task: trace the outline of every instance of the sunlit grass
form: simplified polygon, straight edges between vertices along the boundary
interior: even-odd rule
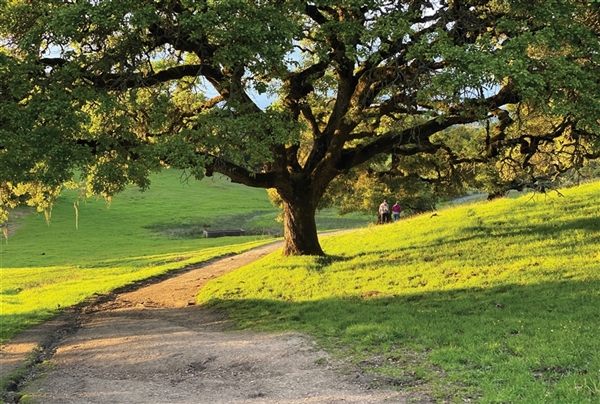
[[[416,388],[428,381],[428,390],[438,398],[458,402],[470,399],[485,403],[569,403],[600,402],[600,241],[600,183],[562,191],[563,196],[526,196],[441,210],[437,215],[426,214],[389,225],[373,227],[323,239],[322,244],[329,257],[299,257],[282,260],[276,253],[258,262],[210,282],[198,299],[227,309],[240,326],[274,330],[299,330],[317,335],[322,343],[340,354],[349,355],[362,366],[381,373],[385,383]]]

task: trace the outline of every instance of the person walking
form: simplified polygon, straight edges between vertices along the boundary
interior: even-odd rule
[[[392,206],[392,210],[393,220],[394,222],[399,220],[400,214],[400,213],[402,210],[402,208],[398,201],[396,201],[396,203]]]
[[[379,210],[379,221],[381,224],[386,223],[388,223],[390,218],[389,215],[389,206],[386,199],[385,198],[381,204],[380,203]]]

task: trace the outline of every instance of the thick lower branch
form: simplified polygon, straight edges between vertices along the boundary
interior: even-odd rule
[[[256,188],[275,188],[277,183],[277,175],[275,172],[261,173],[250,171],[242,167],[222,159],[215,158],[214,161],[205,167],[207,176],[212,176],[215,171],[230,178],[232,182],[237,183]]]

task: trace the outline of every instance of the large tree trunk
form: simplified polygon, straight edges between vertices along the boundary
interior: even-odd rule
[[[314,255],[323,256],[325,255],[319,243],[315,219],[316,206],[316,202],[310,200],[309,196],[305,195],[290,202],[284,201],[283,207],[284,221],[284,243],[283,256],[296,255]]]

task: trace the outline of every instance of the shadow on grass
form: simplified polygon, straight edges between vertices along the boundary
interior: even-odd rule
[[[549,220],[543,224],[522,226],[516,225],[511,225],[509,229],[502,227],[503,222],[483,223],[481,225],[465,227],[461,230],[468,232],[483,232],[487,235],[490,230],[494,230],[497,235],[502,237],[515,236],[533,236],[546,235],[550,237],[554,237],[566,232],[571,232],[575,230],[594,231],[600,230],[600,218],[577,218],[558,222]]]
[[[202,216],[192,217],[183,222],[167,222],[155,223],[145,228],[150,231],[169,238],[180,239],[198,238],[203,237],[203,229],[244,229],[246,235],[258,235],[276,237],[283,237],[283,223],[276,220],[277,212],[269,211],[253,211],[248,212],[206,217]],[[369,217],[357,214],[342,216],[334,215],[330,210],[316,213],[315,219],[319,231],[335,229],[351,229],[365,227],[371,221]]]
[[[275,221],[276,214],[268,211],[254,211],[228,215],[222,215],[207,217],[192,217],[183,222],[176,222],[156,223],[146,227],[148,230],[170,238],[198,238],[203,237],[203,230],[207,229],[244,229],[247,235],[259,235],[280,236],[282,233],[282,224]],[[267,223],[258,224],[254,223],[255,220],[269,214],[273,215],[272,223]]]
[[[577,218],[565,221],[553,221],[549,220],[543,224],[531,225],[519,225],[512,224],[506,228],[503,222],[474,221],[475,223],[466,225],[458,229],[457,234],[450,237],[439,238],[423,248],[434,247],[440,247],[448,245],[457,245],[475,240],[487,240],[492,234],[496,239],[520,240],[520,243],[527,244],[522,238],[537,240],[541,238],[550,240],[563,238],[567,240],[571,237],[574,231],[578,231],[589,232],[586,243],[600,243],[600,218]]]
[[[55,317],[60,313],[60,308],[55,310],[49,310],[43,309],[16,314],[6,314],[4,313],[0,314],[0,321],[1,325],[0,330],[0,342],[5,342],[14,337],[19,332],[35,325],[42,323]]]
[[[404,371],[393,364],[407,352],[422,352],[429,365],[458,374],[452,380],[473,386],[490,383],[494,385],[500,397],[516,386],[529,392],[508,399],[518,401],[529,394],[531,400],[540,399],[535,393],[540,389],[545,391],[584,384],[588,377],[600,374],[600,339],[596,337],[600,331],[600,281],[567,281],[524,286],[515,284],[486,289],[465,289],[390,297],[376,292],[362,295],[301,302],[266,300],[213,300],[209,305],[227,310],[241,328],[272,330],[291,330],[309,333],[318,337],[324,344],[360,358],[366,353],[378,358],[382,373],[393,374]],[[590,399],[600,391],[580,390],[570,400]]]

